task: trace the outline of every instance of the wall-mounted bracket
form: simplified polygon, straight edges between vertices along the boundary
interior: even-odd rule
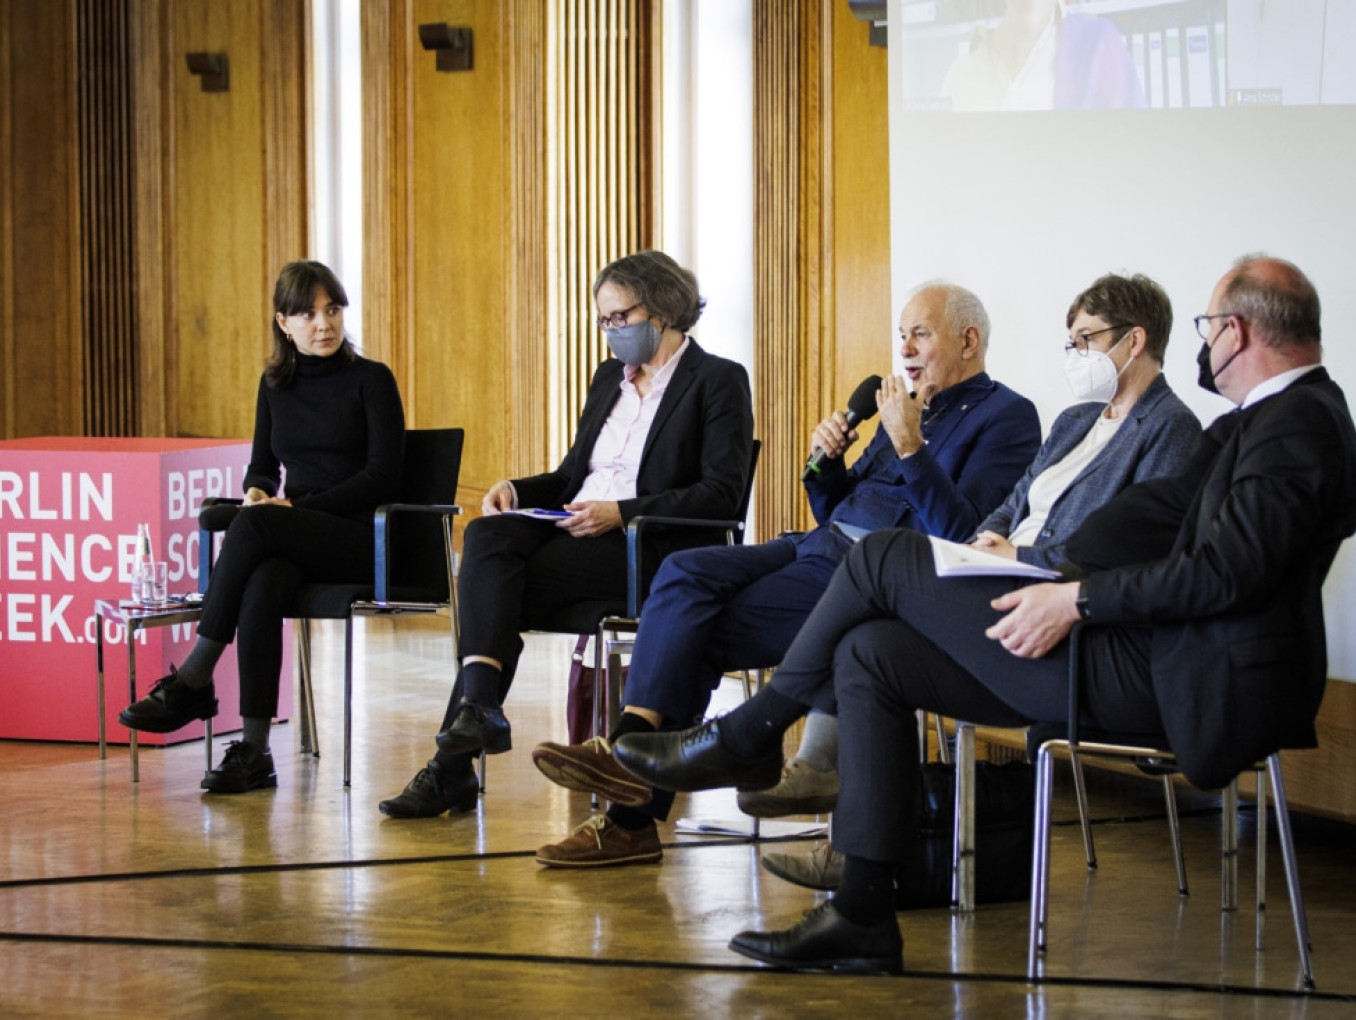
[[[436,52],[436,67],[439,72],[446,72],[470,70],[473,66],[472,51],[472,29],[468,27],[454,27],[442,22],[418,25],[419,38],[422,48]]]

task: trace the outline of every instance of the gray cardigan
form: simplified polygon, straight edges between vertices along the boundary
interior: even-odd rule
[[[1086,516],[1128,485],[1173,473],[1182,465],[1201,433],[1200,422],[1169,386],[1161,373],[1141,396],[1111,440],[1057,499],[1035,544],[1017,549],[1020,561],[1055,568],[1065,561],[1064,543]],[[1060,461],[1084,438],[1107,405],[1099,402],[1085,402],[1068,407],[1056,420],[1038,454],[1008,498],[977,529],[1006,536],[1027,515],[1029,488],[1043,470]]]

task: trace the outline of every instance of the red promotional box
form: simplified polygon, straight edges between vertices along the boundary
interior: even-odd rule
[[[250,453],[249,443],[228,440],[46,437],[0,441],[0,738],[95,742],[98,738],[95,627],[104,626],[107,734],[111,743],[127,743],[127,732],[116,720],[128,697],[126,634],[123,625],[95,618],[95,599],[128,599],[138,523],[150,523],[154,559],[167,561],[170,594],[196,592],[198,580],[197,513],[205,496],[239,496]],[[154,682],[187,655],[196,631],[190,622],[139,631],[136,652],[138,694],[144,696]],[[240,728],[234,644],[215,670],[220,710],[213,729],[218,734]],[[197,722],[170,735],[140,734],[142,745],[172,743],[203,736],[203,723]],[[291,716],[292,684],[282,683],[279,718]],[[291,641],[285,641],[284,677],[291,676]]]

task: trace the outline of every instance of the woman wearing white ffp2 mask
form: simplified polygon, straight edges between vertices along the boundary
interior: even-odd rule
[[[1131,337],[1135,326],[1128,324],[1121,324],[1094,331],[1086,331],[1076,335],[1066,346],[1065,374],[1076,399],[1083,401],[1110,402],[1116,394],[1120,378],[1130,367],[1136,356],[1133,350],[1123,365],[1117,366],[1110,354]],[[1091,346],[1094,336],[1121,329],[1128,330],[1104,352]]]

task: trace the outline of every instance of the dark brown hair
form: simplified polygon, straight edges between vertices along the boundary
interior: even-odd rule
[[[325,293],[332,302],[346,308],[349,302],[344,287],[332,270],[317,261],[294,261],[284,266],[275,285],[273,301],[275,313],[289,316],[311,309],[319,292]],[[297,351],[294,342],[284,333],[275,316],[271,321],[273,349],[265,365],[265,381],[270,388],[283,389],[291,385],[295,374]],[[349,361],[358,361],[359,355],[346,332],[337,355]]]

